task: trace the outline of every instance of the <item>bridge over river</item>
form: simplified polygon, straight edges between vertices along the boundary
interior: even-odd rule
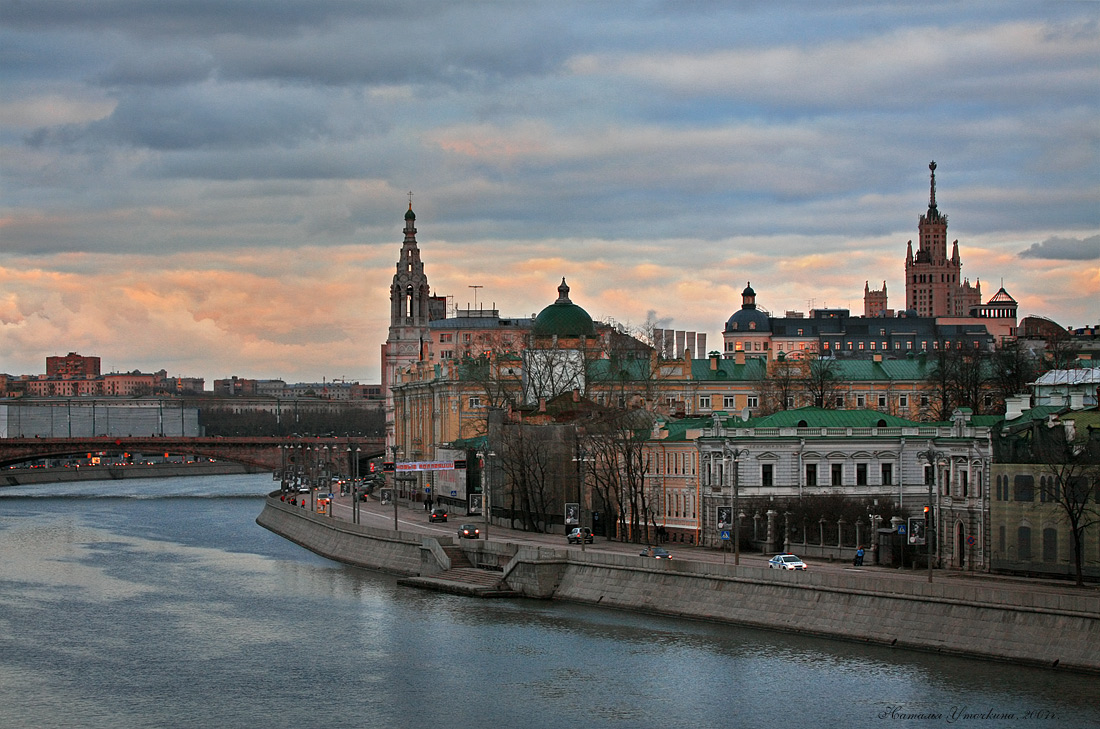
[[[0,438],[0,467],[4,468],[37,459],[79,456],[106,451],[127,453],[189,455],[239,463],[253,467],[275,471],[321,464],[326,464],[331,473],[356,474],[355,461],[359,461],[359,474],[366,471],[364,463],[385,453],[385,438],[356,436],[334,437],[182,437],[160,436],[132,437],[98,436],[69,438]]]

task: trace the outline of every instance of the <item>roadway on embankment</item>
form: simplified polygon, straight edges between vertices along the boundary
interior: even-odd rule
[[[1090,584],[1080,588],[1066,581],[1024,578],[963,571],[938,569],[933,571],[933,581],[957,584],[987,585],[1019,592],[1072,595],[1093,594],[1100,602],[1100,585]],[[485,536],[486,526],[482,515],[468,516],[460,512],[450,512],[446,523],[429,523],[428,512],[421,503],[399,502],[396,511],[397,530],[435,536],[456,537],[460,525],[466,523],[476,524]],[[881,580],[920,583],[928,583],[928,569],[903,569],[866,564],[858,568],[846,562],[811,561],[808,568],[815,572],[873,575]],[[570,545],[562,534],[535,533],[493,524],[488,527],[489,539],[529,546],[582,551],[581,545]],[[729,551],[683,543],[663,543],[673,555],[673,559],[715,564],[735,565],[735,556]],[[395,508],[391,505],[383,506],[375,499],[360,502],[360,523],[367,526],[393,529],[395,525]],[[638,556],[644,545],[596,536],[595,542],[584,546],[585,550],[600,553]],[[349,495],[334,497],[333,518],[350,522],[352,518],[352,499]],[[741,553],[739,565],[766,569],[770,554]],[[1021,599],[1020,604],[1029,604],[1031,600]]]

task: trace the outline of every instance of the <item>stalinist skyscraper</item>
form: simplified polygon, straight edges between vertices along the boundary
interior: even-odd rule
[[[914,311],[921,317],[968,317],[971,308],[981,303],[980,282],[975,288],[961,278],[961,264],[957,239],[952,243],[950,259],[947,255],[947,216],[941,213],[937,208],[935,174],[936,164],[933,160],[929,166],[931,173],[930,197],[928,211],[919,217],[919,248],[914,255],[911,239],[908,244],[905,266],[906,282],[906,308]]]

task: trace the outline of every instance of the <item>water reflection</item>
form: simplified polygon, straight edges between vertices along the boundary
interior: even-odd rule
[[[119,485],[121,492],[78,498],[0,493],[0,635],[0,726],[24,726],[28,715],[40,726],[87,726],[431,726],[618,727],[844,725],[849,728],[913,724],[890,711],[947,713],[960,705],[1015,712],[1050,710],[1056,717],[1012,726],[1083,726],[1100,721],[1095,707],[1096,678],[736,627],[536,600],[479,600],[401,587],[388,575],[347,567],[317,557],[255,525],[268,478],[212,477],[215,483]]]

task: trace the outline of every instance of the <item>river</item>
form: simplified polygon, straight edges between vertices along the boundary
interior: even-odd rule
[[[1079,727],[1100,725],[1096,677],[534,600],[481,600],[399,587],[394,576],[344,566],[318,557],[255,525],[270,475],[232,475],[20,486],[0,489],[0,727],[95,727],[369,727],[622,728],[970,726]]]

